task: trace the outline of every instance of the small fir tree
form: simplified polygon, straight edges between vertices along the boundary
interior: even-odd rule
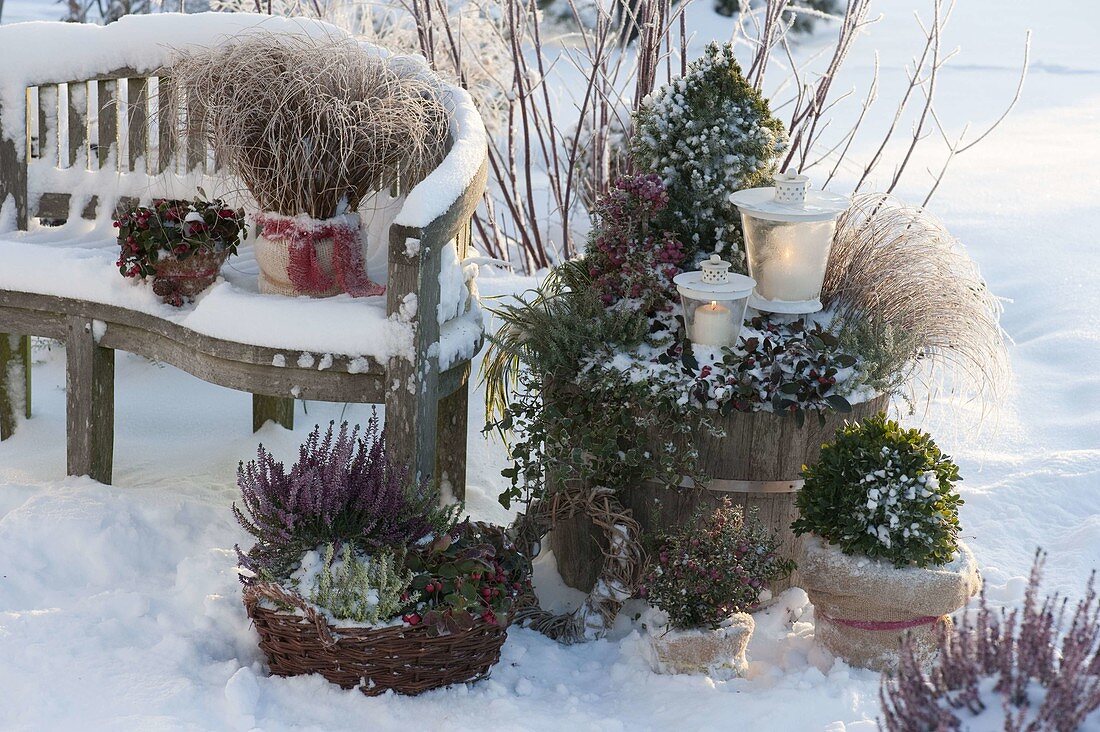
[[[771,114],[768,103],[742,75],[731,44],[710,43],[701,57],[691,64],[685,77],[674,81],[649,95],[635,114],[630,150],[638,168],[659,174],[669,194],[669,205],[658,217],[658,225],[676,233],[685,246],[688,262],[717,252],[744,271],[743,240],[739,214],[728,195],[740,189],[769,185],[776,171],[778,158],[788,147],[788,135],[782,123]]]

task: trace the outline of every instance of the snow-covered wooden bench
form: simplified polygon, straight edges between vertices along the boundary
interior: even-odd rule
[[[0,28],[0,439],[12,435],[20,412],[30,417],[30,335],[55,338],[65,342],[67,357],[67,472],[110,483],[113,458],[114,350],[123,350],[169,363],[209,382],[254,394],[253,429],[270,419],[291,426],[294,399],[385,404],[385,433],[392,451],[422,478],[436,476],[460,496],[465,486],[466,422],[470,360],[482,345],[481,313],[467,257],[471,216],[483,193],[486,176],[486,138],[482,122],[465,91],[438,81],[452,106],[451,147],[442,164],[400,201],[389,203],[388,239],[381,254],[389,288],[385,297],[287,298],[258,294],[249,245],[225,267],[222,278],[193,304],[176,309],[161,303],[148,289],[119,277],[110,219],[119,198],[194,197],[197,184],[217,191],[219,182],[203,142],[177,133],[181,125],[160,113],[170,83],[157,77],[173,49],[190,44],[208,45],[243,32],[338,33],[324,24],[243,14],[129,16],[107,27],[34,22]],[[383,233],[386,227],[364,222],[364,229]],[[366,46],[364,53],[385,53]]]

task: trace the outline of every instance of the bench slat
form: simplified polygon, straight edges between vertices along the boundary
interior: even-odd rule
[[[178,168],[176,160],[180,131],[178,109],[174,101],[175,90],[173,80],[169,77],[163,76],[158,79],[157,129],[158,133],[158,151],[157,172],[162,173],[166,171],[175,172]]]
[[[38,87],[37,120],[38,118],[37,143],[34,157],[54,166],[59,166],[58,111],[59,94],[57,85],[43,85]]]
[[[196,100],[188,97],[186,111],[187,145],[186,172],[197,171],[204,171],[206,164],[206,141],[199,131],[200,127],[196,122],[199,118],[200,114]]]
[[[88,146],[88,89],[87,82],[71,82],[67,84],[68,98],[68,158],[66,162],[68,167],[79,167],[86,169],[89,163]]]
[[[140,77],[127,79],[127,100],[126,104],[127,116],[128,162],[126,170],[138,172],[145,172],[149,161],[148,150],[148,106],[149,102],[148,79]]]
[[[118,130],[117,79],[104,79],[96,82],[98,96],[97,105],[98,109],[97,122],[97,148],[98,168],[103,169],[107,167],[112,149],[118,149]]]

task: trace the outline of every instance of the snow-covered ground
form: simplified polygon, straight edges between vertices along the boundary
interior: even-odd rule
[[[0,452],[0,729],[414,729],[633,730],[652,729],[871,730],[878,712],[878,674],[846,667],[815,647],[804,594],[793,589],[771,613],[758,619],[748,679],[719,683],[702,678],[652,675],[629,628],[611,640],[565,648],[527,630],[513,629],[490,680],[410,698],[390,696],[371,699],[330,686],[320,678],[269,679],[240,601],[232,546],[246,538],[230,516],[236,463],[253,455],[258,440],[287,458],[313,423],[343,418],[364,423],[369,407],[309,403],[292,434],[269,424],[259,435],[250,434],[249,396],[205,384],[169,367],[120,353],[117,368],[115,486],[64,477],[64,355],[55,344],[35,367],[35,415]],[[1017,604],[1036,545],[1049,550],[1047,587],[1078,595],[1100,556],[1100,247],[1100,45],[1094,41],[1100,10],[1072,0],[1036,4],[973,0],[958,5],[946,40],[963,51],[941,76],[938,109],[949,124],[994,119],[1013,91],[1024,28],[1035,29],[1032,70],[1019,108],[988,141],[959,158],[932,207],[969,247],[994,291],[1008,299],[1003,324],[1013,340],[1014,390],[981,437],[974,439],[975,415],[953,405],[934,403],[926,422],[963,469],[963,533],[977,555],[993,602]],[[888,15],[855,50],[847,83],[867,78],[873,48],[881,49],[884,92],[897,87],[917,29],[909,12],[930,2],[879,2]],[[504,451],[475,432],[470,437],[469,510],[496,522],[509,518],[495,501]],[[59,7],[49,0],[6,0],[4,20],[53,16]],[[516,292],[532,281],[483,273],[483,294]],[[471,425],[481,425],[480,393],[471,400]],[[711,15],[707,34],[724,35]]]

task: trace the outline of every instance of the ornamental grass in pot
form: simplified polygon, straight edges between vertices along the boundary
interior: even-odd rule
[[[719,679],[743,675],[747,670],[746,650],[756,623],[748,613],[770,598],[766,584],[791,573],[794,563],[779,556],[776,535],[762,526],[754,513],[745,518],[742,509],[727,499],[710,513],[697,513],[695,526],[658,536],[639,593],[655,611],[647,613],[645,622],[652,651],[650,658],[656,672],[678,674],[705,674]]]
[[[117,229],[120,255],[116,263],[122,276],[133,278],[152,278],[152,289],[164,302],[179,307],[213,284],[226,260],[237,252],[237,246],[247,235],[242,211],[229,208],[220,200],[207,201],[196,197],[194,201],[155,199],[150,206],[131,206],[120,208],[113,219]]]
[[[389,690],[409,694],[484,677],[498,660],[515,601],[530,584],[530,564],[498,527],[458,520],[461,506],[439,507],[439,491],[409,484],[406,470],[390,463],[374,416],[361,436],[358,427],[316,428],[300,449],[298,460],[288,470],[261,446],[256,459],[237,471],[243,502],[233,510],[239,522],[257,541],[246,553],[238,549],[245,607],[257,630],[272,672],[282,676],[316,673],[345,688],[357,687],[370,696]]]
[[[818,462],[804,471],[806,482],[798,498],[800,517],[792,526],[797,534],[805,535],[798,562],[804,585],[815,610],[815,634],[825,647],[853,665],[880,670],[897,669],[900,642],[907,635],[910,651],[923,664],[935,655],[937,634],[951,626],[950,614],[963,607],[981,588],[976,559],[959,537],[958,507],[963,502],[953,485],[959,478],[958,467],[940,451],[929,435],[879,416],[839,429],[834,442],[824,445]]]
[[[444,156],[449,138],[449,118],[436,86],[420,68],[399,58],[367,53],[351,38],[255,33],[217,47],[190,51],[175,62],[170,73],[191,111],[188,118],[207,139],[217,159],[246,186],[259,206],[255,252],[260,269],[259,291],[270,294],[328,296],[344,292],[357,296],[381,295],[385,288],[370,280],[364,268],[358,209],[362,200],[382,189],[402,194],[424,178]]]

